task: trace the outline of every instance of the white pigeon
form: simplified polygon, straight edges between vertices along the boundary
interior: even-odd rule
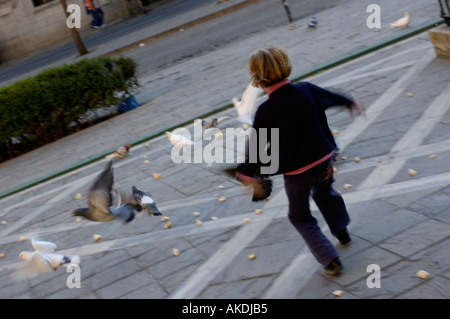
[[[232,102],[238,114],[238,121],[251,125],[253,124],[251,117],[253,110],[255,106],[257,97],[259,90],[260,89],[254,86],[250,83],[245,90],[240,101],[235,98],[232,99]]]
[[[189,146],[193,144],[194,144],[194,142],[186,137],[175,133],[169,132],[165,132],[165,134],[168,138],[171,144],[175,146],[178,150],[179,149],[185,146]]]
[[[229,119],[229,116],[223,116],[223,117],[207,119],[198,119],[194,120],[194,124],[201,124],[203,128],[207,129],[209,128],[213,128],[217,127],[217,125],[226,120]]]
[[[80,265],[80,256],[66,256],[62,254],[58,254],[54,252],[57,246],[54,243],[45,241],[37,241],[32,239],[31,243],[35,251],[22,251],[19,256],[19,260],[24,260],[25,262],[21,263],[18,269],[13,274],[13,276],[17,281],[30,279],[42,273],[47,273],[55,271],[61,266],[67,267],[72,264]]]
[[[390,24],[391,28],[396,27],[404,27],[408,26],[411,20],[410,13],[406,11],[404,17],[401,18],[394,22]]]

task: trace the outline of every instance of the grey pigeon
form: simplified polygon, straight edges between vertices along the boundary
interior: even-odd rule
[[[153,215],[155,216],[159,216],[163,214],[158,210],[158,209],[155,202],[152,197],[148,194],[138,189],[134,186],[131,187],[132,191],[132,198],[143,208],[147,211],[148,215],[154,214]]]
[[[318,21],[316,17],[312,17],[308,23],[308,27],[311,28],[316,28],[318,24]]]
[[[203,125],[201,126],[206,129],[210,128],[214,128],[218,126],[217,125],[226,120],[230,117],[227,116],[222,117],[207,119],[197,119],[193,122]]]
[[[113,174],[112,161],[109,161],[102,173],[100,173],[89,190],[87,195],[88,201],[88,208],[79,208],[73,211],[73,216],[81,216],[92,221],[106,222],[118,219],[126,223],[130,222],[135,218],[134,210],[135,208],[130,202],[118,207],[112,207],[112,197],[111,193],[113,185]]]

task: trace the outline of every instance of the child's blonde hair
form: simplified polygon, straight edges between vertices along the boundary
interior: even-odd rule
[[[249,71],[251,75],[252,84],[257,87],[266,88],[286,79],[290,74],[292,70],[292,64],[285,50],[280,48],[272,47],[264,48],[258,50],[251,55],[249,59]]]

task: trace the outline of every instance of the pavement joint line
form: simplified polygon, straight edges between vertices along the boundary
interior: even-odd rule
[[[320,84],[325,87],[328,86],[332,86],[340,84],[351,81],[355,81],[370,76],[381,74],[399,69],[402,69],[406,67],[409,67],[417,62],[417,60],[410,60],[410,61],[403,63],[383,68],[380,68],[373,71],[369,71],[365,73],[336,78],[336,80],[332,80],[328,81],[326,83]]]
[[[419,146],[434,127],[436,123],[440,121],[443,118],[450,107],[450,84],[448,84],[442,91],[440,95],[435,98],[432,102],[425,110],[421,116],[413,125],[409,130],[396,144],[392,149],[394,152],[404,150],[413,147]]]
[[[419,34],[439,25],[444,23],[443,18],[436,21],[419,26],[390,39],[386,40],[353,52],[351,52],[337,59],[321,64],[309,71],[303,73],[291,79],[292,82],[297,82],[301,80],[350,61],[378,50]],[[22,184],[0,193],[0,199],[21,191],[69,172],[97,161],[116,150],[117,146],[106,151],[86,158],[73,165],[69,166]],[[177,128],[185,126],[198,118],[204,118],[228,109],[234,107],[232,103],[228,103],[205,113],[199,114],[194,117],[180,123],[168,126],[158,131],[152,132],[145,136],[130,143],[132,146],[140,144],[162,135],[167,131],[171,131]]]
[[[383,114],[383,111],[403,93],[407,85],[413,80],[415,75],[421,72],[435,57],[432,47],[421,58],[417,63],[412,66],[397,80],[377,99],[366,109],[366,118],[359,117],[347,126],[345,130],[340,135],[339,144],[340,152],[342,152],[354,141],[356,137],[369,127],[378,117]]]
[[[287,204],[280,203],[285,200],[285,190],[281,190],[262,208],[263,214],[257,216],[253,210],[239,215],[228,216],[215,221],[204,221],[202,228],[195,225],[185,225],[167,230],[160,230],[149,233],[140,234],[124,238],[105,240],[107,243],[105,250],[89,249],[98,244],[98,243],[69,248],[62,250],[67,254],[72,254],[81,251],[82,254],[89,255],[108,250],[115,250],[149,241],[172,239],[210,231],[219,229],[237,227],[244,224],[243,219],[248,218],[252,219],[250,223],[287,217]],[[373,187],[369,189],[351,191],[342,194],[346,204],[354,204],[363,202],[373,199],[379,199],[411,193],[422,190],[443,187],[450,184],[450,173],[439,174],[431,175],[418,178],[413,178],[403,181],[384,185],[381,191],[377,191],[380,187]],[[63,231],[67,231],[84,227],[96,226],[97,223],[87,221],[81,224],[75,223],[69,223],[41,229],[36,229],[33,233],[35,236]],[[0,244],[4,244],[16,242],[21,235],[29,237],[29,231],[12,235],[11,234],[0,237]],[[311,209],[313,213],[318,212],[318,208],[312,203]]]
[[[167,298],[170,299],[189,299],[194,298],[200,294],[218,274],[222,272],[241,252],[245,247],[257,237],[271,223],[271,219],[261,221],[253,222],[246,225],[243,225],[231,239],[226,242],[186,280],[177,287]],[[236,247],[241,247],[237,249]]]
[[[22,227],[27,223],[37,217],[43,212],[48,209],[48,205],[49,205],[60,200],[64,197],[69,195],[72,191],[72,187],[67,186],[65,190],[60,190],[60,192],[44,204],[39,208],[33,210],[28,214],[21,218],[21,219],[2,231],[0,231],[0,237],[7,235],[9,235],[13,232]]]
[[[356,165],[355,166],[353,161],[341,162],[334,163],[336,167],[339,168],[338,173],[346,173],[362,169],[365,169],[377,166],[382,165],[383,160],[389,160],[390,162],[394,162],[400,160],[415,158],[420,157],[426,155],[435,154],[448,151],[450,150],[450,140],[445,140],[437,143],[422,145],[414,149],[406,149],[401,151],[395,152],[391,152],[387,155],[373,156],[365,158],[361,158],[361,162]],[[380,163],[376,162],[376,159],[380,159],[382,161]],[[393,158],[389,157],[393,155]]]
[[[427,43],[426,45],[415,47],[410,48],[398,53],[393,54],[379,60],[370,63],[351,71],[348,71],[344,74],[332,79],[324,81],[321,85],[326,86],[334,85],[334,81],[342,81],[349,76],[352,76],[361,72],[366,71],[374,70],[375,73],[379,70],[373,68],[380,64],[385,63],[391,60],[395,59],[399,57],[404,61],[404,55],[413,52],[422,50],[431,47],[431,43]],[[389,47],[385,47],[378,50],[369,53],[364,56],[364,59],[369,59],[373,56],[381,52],[381,53],[389,49]],[[345,67],[348,63],[352,63],[349,61],[338,66],[332,69],[339,70]],[[415,39],[412,37],[404,40],[405,44]],[[320,77],[320,74],[316,75]]]
[[[393,152],[410,149],[414,149],[418,147],[450,108],[450,84],[444,88],[441,94],[436,97],[425,109],[422,114],[422,115],[396,143],[391,149]],[[382,185],[387,184],[393,175],[397,174],[407,161],[409,159],[405,158],[405,159],[380,166],[373,170],[365,180],[358,188],[359,189],[369,188],[375,185]]]

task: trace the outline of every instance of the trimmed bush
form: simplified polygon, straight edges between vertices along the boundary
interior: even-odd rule
[[[124,57],[105,57],[101,58],[84,59],[72,64],[49,69],[33,77],[15,83],[0,89],[0,156],[2,161],[11,158],[58,139],[79,130],[87,112],[101,108],[119,104],[123,99],[132,95],[138,86],[138,82],[135,73],[138,66],[133,59]]]

